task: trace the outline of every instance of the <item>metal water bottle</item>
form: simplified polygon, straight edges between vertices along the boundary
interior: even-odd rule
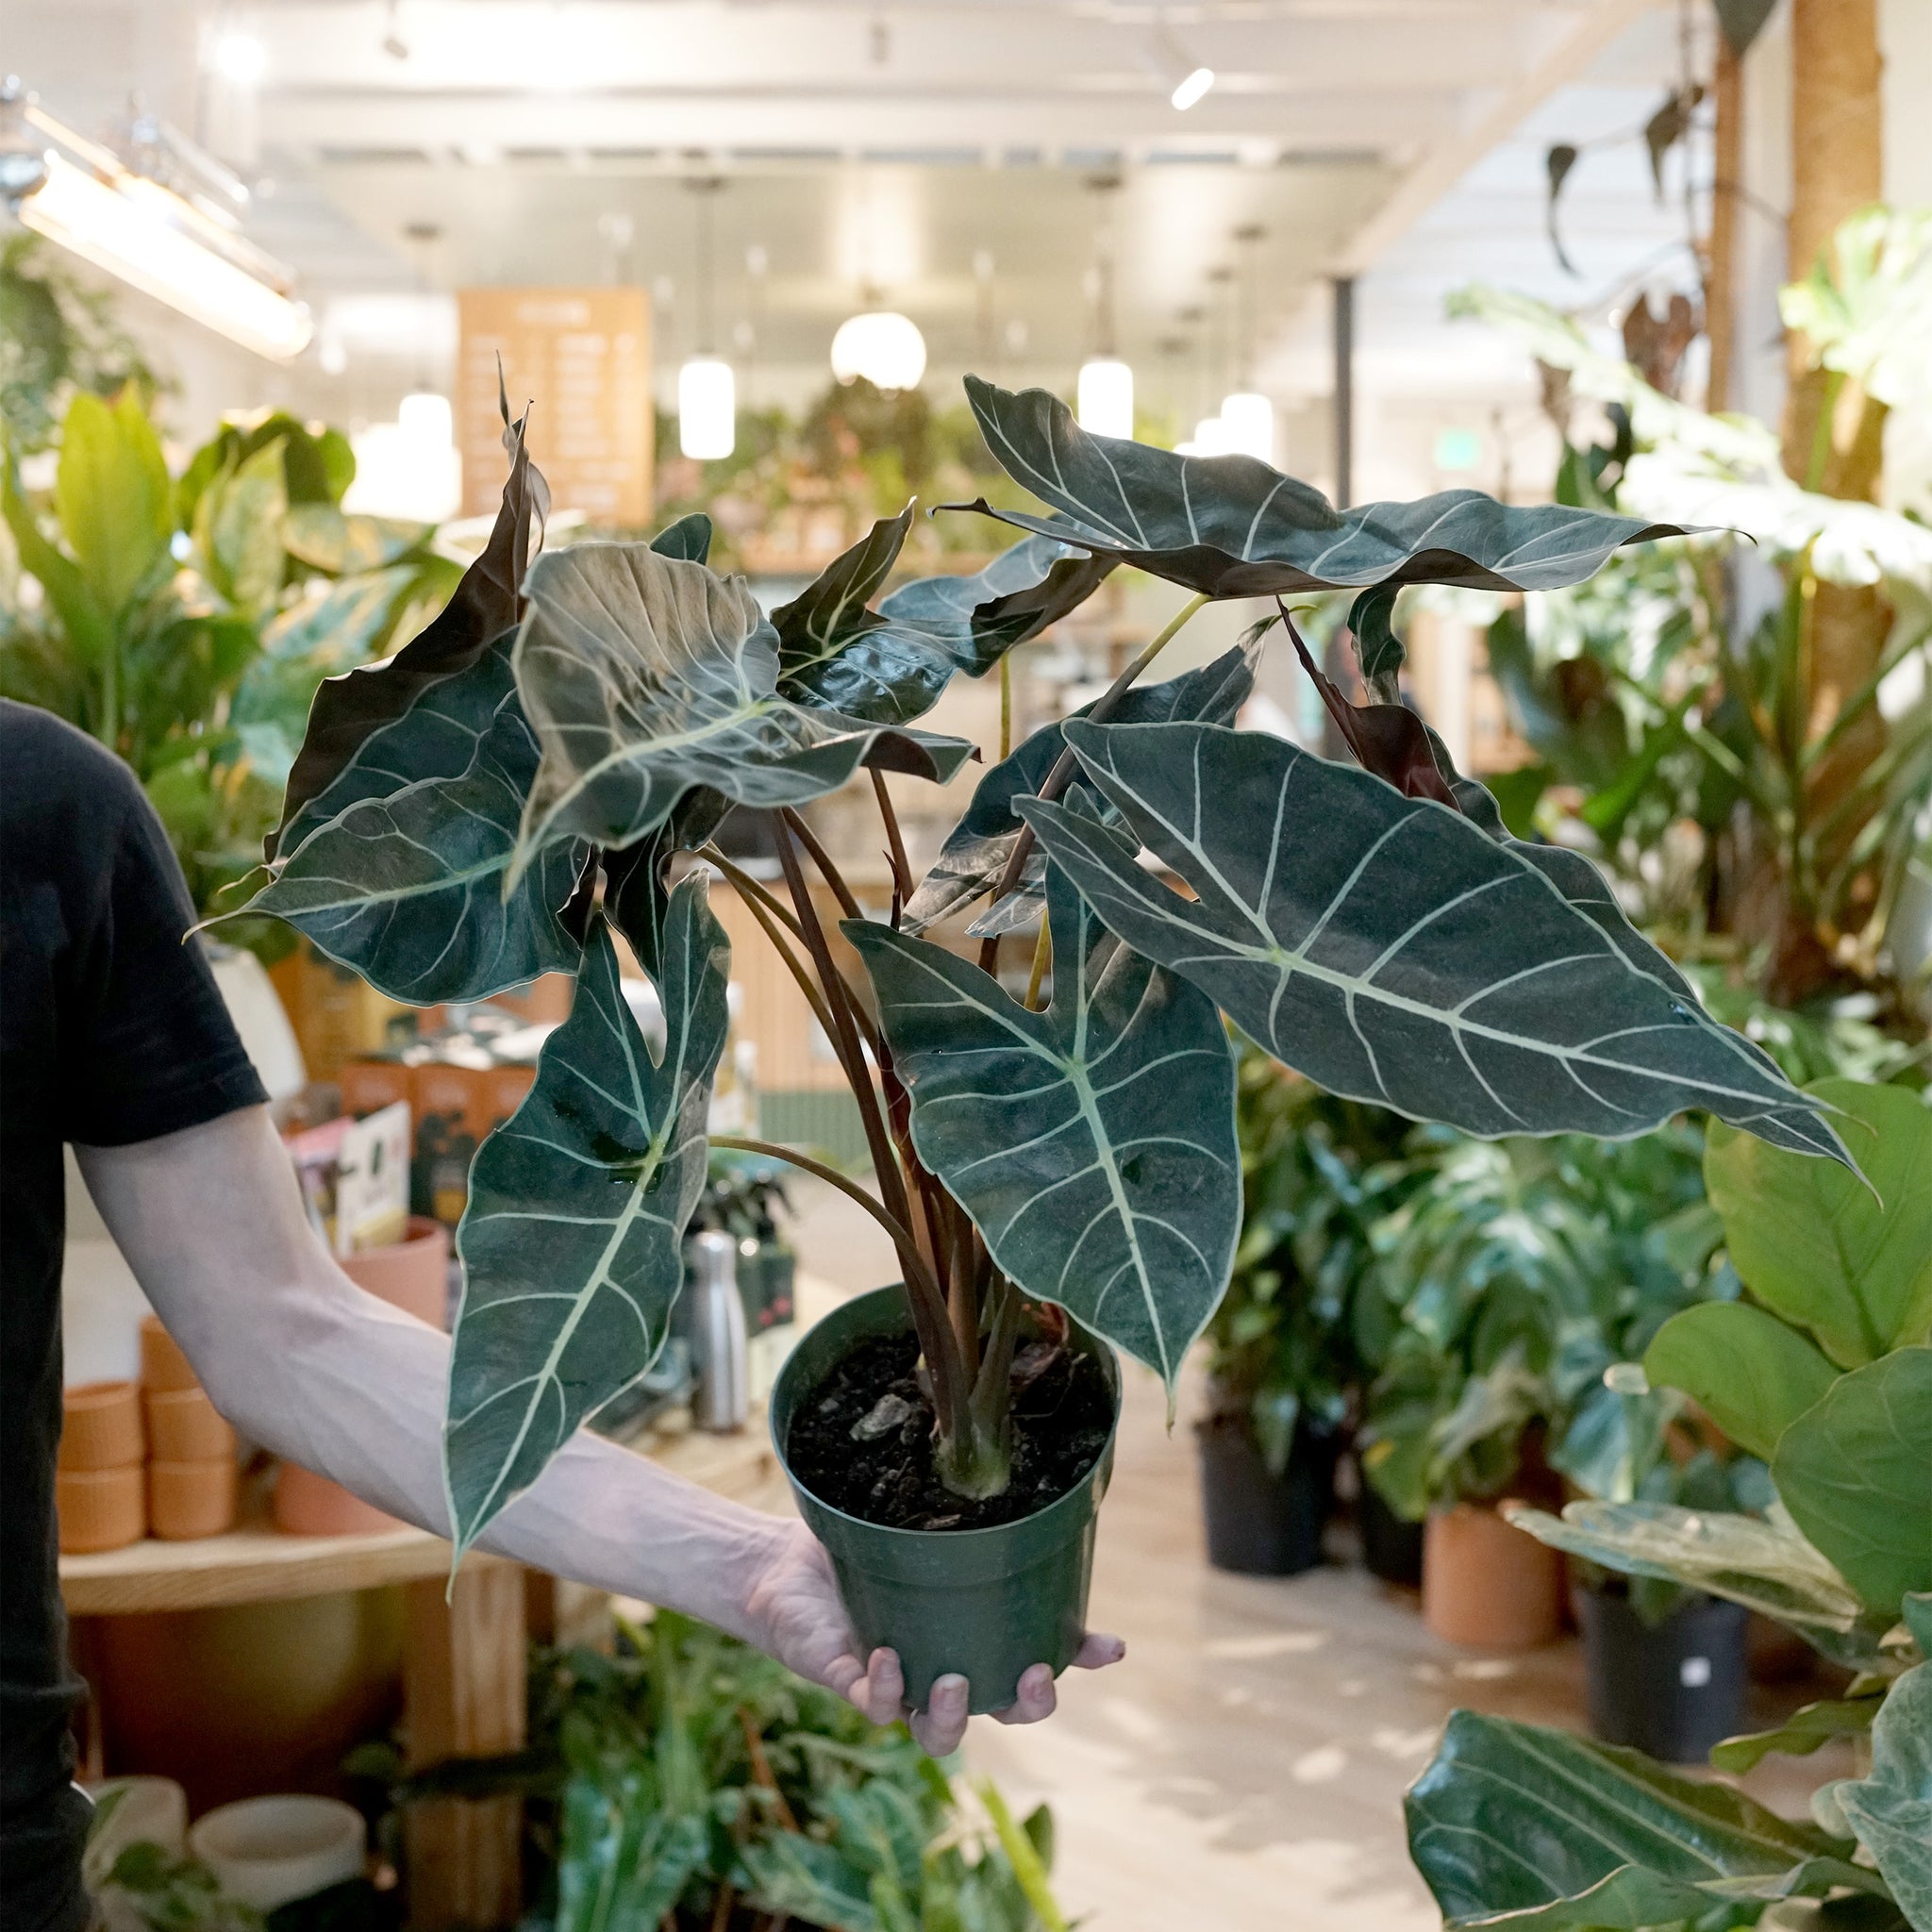
[[[747,1421],[749,1371],[747,1335],[743,1305],[736,1277],[737,1242],[729,1234],[714,1230],[698,1233],[690,1242],[690,1261],[692,1272],[692,1333],[698,1382],[691,1407],[694,1424],[708,1431],[726,1432],[742,1426]]]

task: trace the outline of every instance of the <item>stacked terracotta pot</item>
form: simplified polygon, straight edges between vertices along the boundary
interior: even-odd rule
[[[237,1439],[233,1428],[220,1416],[187,1359],[157,1317],[145,1318],[142,1329],[142,1403],[148,1445],[147,1499],[150,1534],[166,1540],[191,1540],[220,1534],[232,1527],[235,1519],[239,1474]]]
[[[139,1540],[146,1532],[145,1444],[139,1385],[131,1381],[103,1381],[67,1389],[63,1398],[64,1417],[56,1480],[60,1551],[80,1554],[114,1549]]]

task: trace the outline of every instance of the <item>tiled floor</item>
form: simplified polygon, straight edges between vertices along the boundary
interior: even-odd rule
[[[1341,1562],[1292,1580],[1250,1580],[1212,1571],[1204,1559],[1190,1417],[1198,1406],[1184,1387],[1180,1423],[1170,1437],[1158,1379],[1131,1365],[1114,1480],[1103,1515],[1091,1616],[1128,1639],[1127,1660],[1102,1674],[1069,1674],[1053,1721],[1022,1730],[976,1721],[967,1745],[970,1769],[994,1774],[1017,1807],[1048,1799],[1058,1818],[1057,1891],[1097,1932],[1263,1932],[1289,1925],[1300,1932],[1423,1932],[1440,1923],[1406,1856],[1400,1794],[1429,1757],[1445,1715],[1459,1704],[1544,1724],[1581,1724],[1581,1659],[1573,1641],[1510,1659],[1466,1655],[1424,1630],[1413,1599]],[[891,1254],[854,1208],[802,1195],[801,1255],[810,1271],[852,1289],[891,1278]],[[1824,1757],[1772,1761],[1750,1783],[1755,1794],[1796,1814],[1812,1784],[1849,1773],[1848,1760]],[[1759,1694],[1765,1716],[1824,1690],[1795,1687]]]

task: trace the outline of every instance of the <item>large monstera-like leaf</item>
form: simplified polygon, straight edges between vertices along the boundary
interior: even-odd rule
[[[1846,1158],[1818,1107],[1663,978],[1641,971],[1628,951],[1535,867],[1457,812],[1270,737],[1194,724],[1111,725],[1072,723],[1065,733],[1090,776],[1141,839],[1199,895],[1186,901],[1123,855],[1117,840],[1060,808],[1024,800],[1018,808],[1102,917],[1130,946],[1195,981],[1257,1042],[1330,1091],[1486,1137],[1577,1131],[1612,1139],[1637,1135],[1684,1108],[1699,1108],[1786,1147]]]
[[[800,596],[773,614],[779,641],[779,691],[789,699],[880,724],[905,724],[931,708],[955,675],[982,675],[1012,646],[1030,638],[1083,601],[1115,565],[1115,559],[1071,553],[1066,545],[1046,538],[1025,538],[976,574],[917,579],[887,596],[875,611],[868,607],[899,554],[913,514],[910,504],[898,517],[878,522],[864,539],[841,555]]]
[[[704,786],[738,803],[769,807],[799,804],[838,787],[864,764],[944,781],[974,750],[964,741],[898,729],[793,703],[776,694],[777,638],[741,578],[722,579],[699,563],[663,557],[642,543],[581,543],[540,558],[528,579],[529,608],[513,653],[518,687],[543,753],[525,817],[516,870],[553,841],[584,836],[609,849],[630,844],[661,824],[685,792]]]
[[[912,1095],[911,1132],[921,1158],[971,1214],[995,1261],[1026,1294],[1056,1303],[1160,1373],[1172,1392],[1185,1352],[1211,1314],[1226,1284],[1241,1217],[1241,1180],[1233,1115],[1234,1068],[1226,1035],[1210,1001],[1119,943],[1089,910],[1063,874],[1049,874],[1047,891],[1056,963],[1052,1005],[1041,1014],[1020,1008],[989,974],[943,949],[863,921],[846,921],[841,929],[866,960],[895,1065]]]
[[[933,867],[905,908],[904,928],[915,934],[946,918],[994,888],[1024,828],[1014,802],[1037,793],[1066,747],[1061,720],[1040,727],[980,779],[969,807],[944,842]],[[1242,645],[1224,654],[1210,664],[1158,685],[1128,690],[1112,715],[1116,723],[1150,723],[1184,720],[1230,724],[1252,691],[1257,645]],[[1036,848],[1029,855],[1019,885],[970,928],[974,936],[1011,930],[1035,922],[1043,900],[1046,856]],[[1081,798],[1110,822],[1118,816],[1092,789],[1076,778],[1063,796]],[[1091,705],[1072,715],[1086,717]]]
[[[1912,1927],[1932,1929],[1932,1663],[1924,1663],[1902,1675],[1878,1713],[1872,1728],[1872,1771],[1864,1778],[1837,1785],[1833,1790],[1840,1809],[1875,1858],[1880,1871]]]
[[[1632,1927],[1713,1922],[1724,1904],[1824,1893],[1839,1886],[1886,1897],[1878,1875],[1851,1862],[1852,1843],[1774,1815],[1737,1790],[1672,1773],[1635,1751],[1600,1744],[1565,1732],[1460,1710],[1452,1715],[1437,1755],[1405,1798],[1410,1853],[1451,1928],[1504,1924],[1518,1932],[1557,1927]]]
[[[1315,490],[1248,456],[1190,457],[1082,431],[1065,404],[1042,390],[1014,393],[968,375],[968,396],[991,454],[1010,476],[1054,508],[1052,517],[995,508],[982,499],[967,506],[1019,527],[1115,558],[1216,598],[1415,583],[1439,583],[1495,591],[1542,591],[1574,584],[1592,575],[1620,545],[1685,532],[1685,527],[1560,506],[1507,506],[1475,491],[1453,491],[1407,504],[1378,503],[1338,511]]]
[[[419,1004],[482,999],[551,971],[575,971],[580,948],[558,920],[590,854],[582,841],[549,846],[506,897],[504,883],[539,752],[515,693],[506,634],[469,669],[424,688],[403,718],[369,737],[335,781],[291,820],[289,848],[270,882],[243,909],[279,915],[390,997]]]
[[[668,1029],[663,1053],[656,1064],[622,991],[615,951],[600,918],[592,921],[571,1016],[543,1044],[536,1082],[516,1115],[487,1139],[471,1168],[469,1203],[457,1237],[466,1282],[454,1343],[444,1444],[448,1497],[458,1555],[531,1482],[584,1419],[644,1373],[661,1346],[682,1278],[681,1238],[705,1179],[708,1093],[726,1031],[727,940],[706,904],[703,879],[692,876],[673,892],[658,984]]]

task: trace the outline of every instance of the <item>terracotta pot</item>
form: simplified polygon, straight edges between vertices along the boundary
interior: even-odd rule
[[[1562,1628],[1564,1569],[1561,1556],[1505,1521],[1492,1507],[1462,1503],[1428,1517],[1424,1539],[1423,1593],[1424,1620],[1434,1633],[1452,1642],[1498,1651],[1525,1650],[1555,1640]]]
[[[92,1471],[58,1470],[56,1479],[59,1551],[64,1554],[86,1554],[119,1548],[142,1539],[147,1527],[142,1467],[138,1463],[128,1467]]]
[[[63,1391],[63,1427],[58,1454],[58,1468],[68,1472],[116,1470],[140,1465],[145,1454],[139,1387],[129,1380],[93,1382]]]
[[[147,1391],[143,1398],[150,1452],[156,1461],[174,1463],[208,1461],[223,1457],[235,1458],[238,1443],[233,1427],[219,1414],[205,1391],[200,1389]]]
[[[284,1460],[276,1479],[273,1507],[276,1527],[285,1533],[300,1535],[353,1535],[375,1534],[408,1527],[402,1522],[359,1498],[330,1479]]]
[[[234,1525],[239,1474],[237,1458],[232,1455],[193,1461],[152,1461],[148,1466],[149,1518],[153,1535],[163,1540],[196,1540],[224,1533]]]
[[[441,1224],[428,1217],[411,1216],[405,1241],[343,1257],[339,1261],[344,1273],[366,1291],[441,1330],[447,1326],[449,1234]]]
[[[149,1391],[179,1391],[199,1388],[198,1378],[184,1354],[157,1316],[150,1314],[142,1319],[140,1329],[142,1389]]]

